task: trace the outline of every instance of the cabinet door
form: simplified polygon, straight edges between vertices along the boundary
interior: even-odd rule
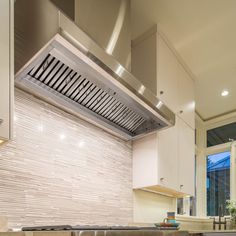
[[[157,93],[157,83],[156,62],[156,56],[157,38],[156,34],[154,34],[142,41],[137,43],[132,43],[131,62],[131,66],[132,72],[141,83],[155,94]]]
[[[178,86],[179,96],[178,94],[179,102],[179,108],[178,115],[189,125],[194,129],[195,129],[195,112],[194,83],[193,81],[188,74],[183,68],[180,64],[179,66]]]
[[[152,186],[157,184],[157,165],[158,167],[157,160],[157,135],[155,132],[154,134],[150,134],[142,138],[133,141],[133,188],[140,188],[145,187]]]
[[[158,132],[158,179],[159,185],[175,190],[178,190],[178,140],[177,127],[177,123],[175,126]]]
[[[179,169],[178,167],[179,175],[179,191],[189,195],[194,195],[195,183],[195,155],[194,134],[194,130],[190,127],[183,121],[181,119],[177,117],[178,127],[178,161]]]
[[[178,62],[174,54],[161,37],[159,37],[158,40],[158,46],[157,53],[158,57],[157,60],[157,96],[175,113],[179,110],[178,101],[178,68]]]
[[[6,0],[1,0],[0,3],[0,22],[2,22],[1,26],[0,47],[1,54],[0,61],[0,139],[2,140],[6,140],[10,138],[10,134],[9,129],[10,131],[10,86],[11,88],[10,79],[10,43],[11,39],[10,38],[10,2],[12,1]]]

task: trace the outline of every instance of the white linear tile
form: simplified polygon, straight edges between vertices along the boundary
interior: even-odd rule
[[[72,224],[127,224],[132,221],[132,165],[131,144],[109,134],[101,129],[78,118],[68,114],[20,90],[15,91],[15,112],[14,139],[0,149],[0,215],[6,215],[9,220],[9,226],[13,227],[29,225]]]

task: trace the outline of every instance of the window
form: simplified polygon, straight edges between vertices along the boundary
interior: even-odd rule
[[[192,216],[196,216],[196,198],[192,196],[191,197],[177,198],[177,214],[181,215]]]
[[[190,211],[189,215],[192,216],[196,216],[196,197],[192,197],[194,196],[190,197]]]
[[[231,140],[236,140],[236,122],[234,122],[226,125],[211,129],[207,131],[207,147],[209,147],[225,143],[229,142]]]
[[[228,152],[224,152],[211,155],[207,156],[207,180],[206,184],[207,188],[207,215],[210,216],[217,216],[219,213],[219,207],[222,207],[224,215],[228,215],[225,207],[226,201],[226,200],[230,199],[230,152],[226,151]]]
[[[184,214],[184,209],[183,200],[185,199],[181,198],[177,198],[177,214],[182,215]]]

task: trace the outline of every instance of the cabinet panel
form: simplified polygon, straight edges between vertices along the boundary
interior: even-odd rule
[[[195,106],[194,87],[194,83],[190,76],[186,71],[174,52],[174,50],[155,29],[151,29],[151,34],[147,32],[133,41],[132,52],[132,71],[143,84],[148,87],[151,91],[156,92],[158,98],[166,104],[171,110],[185,121],[190,127],[195,128]]]
[[[160,131],[156,134],[149,135],[133,142],[133,188],[147,188],[151,187],[151,190],[165,193],[166,192],[171,192],[175,195],[194,195],[195,183],[195,160],[194,155],[195,151],[194,138],[194,130],[181,119],[177,115],[176,120],[176,126]]]
[[[156,142],[149,138],[144,138],[142,142],[135,141],[134,150],[135,155],[134,159],[135,167],[134,177],[139,184],[139,187],[148,188],[153,191],[160,191],[164,193],[173,190],[173,195],[194,195],[195,164],[194,157],[195,150],[194,141],[195,114],[194,99],[194,84],[191,78],[180,63],[171,47],[169,46],[158,32],[153,30],[151,34],[145,34],[136,40],[133,48],[134,52],[132,57],[133,71],[136,76],[142,77],[141,81],[153,91],[152,87],[156,82],[157,95],[172,111],[176,113],[176,126],[158,132],[156,136]],[[144,77],[148,74],[148,78]],[[136,165],[138,162],[138,169]]]
[[[158,93],[157,94],[160,99],[174,112],[176,113],[179,109],[178,102],[178,69],[178,62],[175,56],[168,46],[166,44],[160,36],[158,39],[158,47],[157,52],[158,56],[157,63],[157,89]]]
[[[178,137],[179,142],[178,147],[178,151],[179,179],[179,190],[184,193],[191,195],[194,195],[194,190],[195,186],[194,182],[195,174],[195,160],[194,155],[195,151],[194,138],[194,130],[191,128],[183,121],[179,118],[177,118],[178,126]]]
[[[195,107],[194,88],[194,83],[187,73],[182,67],[183,66],[179,65],[178,87],[179,93],[178,97],[179,99],[179,108],[178,115],[189,125],[194,129],[195,129]]]
[[[157,177],[158,173],[157,166],[158,166],[157,159],[157,136],[155,132],[154,134],[148,135],[142,138],[133,141],[133,188],[140,188],[155,185],[157,184]]]
[[[157,87],[156,60],[156,52],[157,42],[156,44],[157,39],[156,34],[153,34],[146,38],[140,42],[136,43],[134,42],[132,43],[131,64],[132,73],[136,76],[138,80],[155,94],[157,93]]]
[[[0,3],[0,22],[2,22],[1,26],[0,47],[1,54],[0,61],[0,120],[1,118],[0,125],[0,139],[1,139],[5,140],[10,138],[10,131],[9,133],[10,127],[10,83],[10,1],[8,0],[1,0]]]
[[[158,168],[159,172],[158,176],[160,185],[170,188],[174,190],[178,190],[178,177],[177,179],[178,173],[178,151],[177,153],[178,147],[178,132],[177,123],[175,126],[159,132],[158,135]]]

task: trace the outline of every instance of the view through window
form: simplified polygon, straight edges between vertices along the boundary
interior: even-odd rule
[[[219,215],[219,207],[221,206],[223,209],[223,214],[227,216],[226,204],[226,200],[230,199],[230,152],[226,151],[228,152],[216,153],[218,154],[209,155],[207,158],[207,215],[210,216],[215,216]]]
[[[234,122],[226,125],[214,128],[207,131],[207,147],[209,147],[225,143],[229,142],[232,140],[236,140],[236,122]]]

